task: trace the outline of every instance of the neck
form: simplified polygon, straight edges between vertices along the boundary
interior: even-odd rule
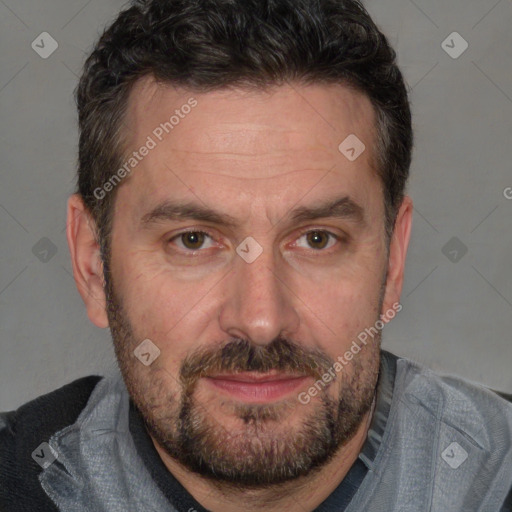
[[[169,456],[156,440],[152,437],[155,447],[166,467],[188,492],[205,508],[213,512],[239,512],[241,501],[246,512],[258,512],[263,508],[269,512],[280,512],[284,509],[290,512],[303,512],[307,510],[313,510],[319,505],[332,493],[345,477],[358,456],[366,439],[375,406],[375,397],[372,406],[363,418],[353,437],[337,451],[334,457],[320,469],[310,475],[282,484],[262,489],[246,489],[219,482],[214,482],[188,470]]]

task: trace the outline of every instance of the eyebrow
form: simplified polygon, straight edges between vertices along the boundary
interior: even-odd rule
[[[228,214],[219,212],[199,203],[189,202],[185,203],[168,200],[162,202],[141,218],[141,224],[144,229],[152,224],[164,221],[194,220],[204,222],[208,222],[228,228],[236,228],[240,224],[236,218]],[[293,222],[309,221],[324,218],[335,218],[347,220],[361,225],[365,224],[364,209],[347,195],[312,206],[301,206],[288,213],[284,218],[288,217]]]

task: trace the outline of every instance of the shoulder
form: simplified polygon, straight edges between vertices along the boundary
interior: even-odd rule
[[[441,422],[463,431],[479,445],[489,448],[496,441],[503,437],[503,442],[509,442],[512,438],[512,405],[509,394],[497,392],[458,376],[444,375],[439,374],[420,364],[409,359],[397,357],[397,384],[395,388],[401,396],[401,400],[410,404],[414,403],[432,414],[436,415]]]
[[[34,453],[40,456],[44,463],[44,447],[38,448],[56,432],[74,423],[87,403],[91,394],[102,377],[93,375],[78,379],[58,389],[37,398],[23,405],[15,411],[0,413],[0,510],[13,511],[35,510],[42,511],[56,510],[51,502],[39,485],[38,476],[42,470]]]
[[[512,395],[490,389],[482,385],[457,376],[439,374],[419,363],[406,358],[395,356],[398,372],[401,376],[402,392],[409,394],[413,393],[425,400],[425,404],[429,404],[429,399],[436,401],[442,405],[444,414],[455,419],[462,419],[468,414],[468,409],[475,412],[488,413],[493,410],[497,413],[502,410],[508,418],[512,410]]]
[[[475,489],[483,482],[498,495],[502,496],[509,495],[500,511],[512,512],[512,409],[511,396],[505,393],[497,392],[460,377],[439,374],[422,365],[405,358],[396,358],[397,371],[395,386],[397,408],[412,421],[435,431],[435,435],[424,435],[429,441],[432,451],[441,457],[453,457],[454,445],[466,456],[470,454],[474,468],[469,461],[464,463],[464,468],[469,480],[475,482]]]

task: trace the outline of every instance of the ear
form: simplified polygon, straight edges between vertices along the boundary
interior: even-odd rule
[[[412,223],[412,219],[413,205],[412,200],[409,196],[405,196],[397,214],[393,233],[390,241],[388,267],[386,286],[384,297],[382,314],[391,308],[393,304],[399,302],[402,290],[405,265],[407,250],[409,245]]]
[[[96,225],[87,208],[78,194],[74,194],[68,199],[67,208],[67,225],[66,234],[71,257],[74,279],[79,292],[85,304],[89,318],[93,324],[101,328],[105,328],[109,326],[106,311],[106,298],[104,290],[103,265],[100,254],[100,249],[96,234]]]

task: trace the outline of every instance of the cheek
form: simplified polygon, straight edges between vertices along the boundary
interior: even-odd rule
[[[163,350],[173,347],[173,354],[176,355],[176,346],[186,349],[188,345],[187,339],[195,340],[201,330],[203,321],[202,302],[207,299],[208,290],[212,287],[210,282],[206,282],[192,284],[176,279],[176,272],[156,265],[152,266],[142,262],[143,257],[131,262],[127,258],[120,266],[116,281],[123,283],[120,287],[122,300],[136,337],[142,339],[148,338],[153,341]],[[174,342],[179,339],[179,344]]]
[[[325,298],[324,311],[327,311],[328,322],[332,325],[332,329],[342,340],[352,339],[357,333],[375,322],[378,316],[378,294],[373,290],[352,290],[344,289]]]
[[[381,275],[377,278],[374,273],[366,270],[366,272],[342,273],[333,276],[321,282],[308,280],[302,280],[302,284],[297,283],[300,290],[300,297],[305,306],[302,310],[302,320],[308,325],[303,325],[323,346],[330,355],[335,357],[343,353],[357,337],[359,333],[374,325],[379,316],[380,283]]]

